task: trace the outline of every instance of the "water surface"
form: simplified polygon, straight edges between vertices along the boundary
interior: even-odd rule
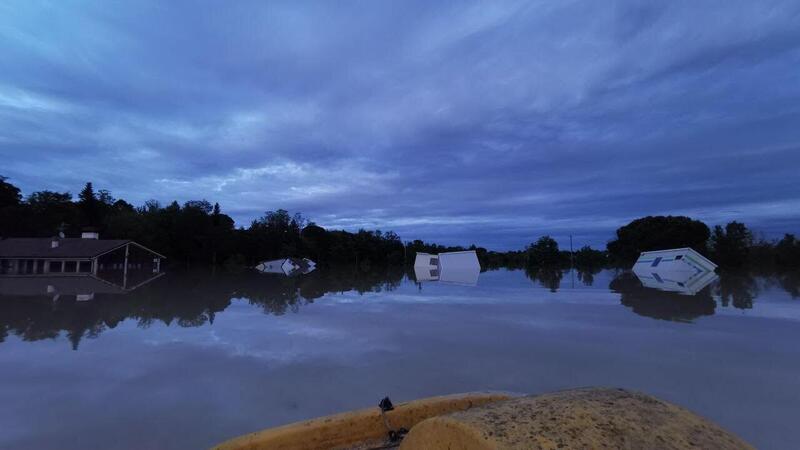
[[[252,274],[170,273],[128,294],[97,294],[87,301],[15,290],[0,282],[0,338],[0,448],[31,449],[66,448],[94,449],[201,448],[242,433],[326,414],[373,405],[386,394],[396,401],[441,394],[487,389],[534,393],[589,385],[615,386],[642,390],[703,414],[761,448],[792,448],[800,439],[796,416],[800,408],[800,279],[796,274],[724,275],[693,296],[645,288],[631,272],[516,271],[502,270],[481,273],[476,287],[414,282],[399,270],[371,274],[341,270],[321,271],[293,278]]]

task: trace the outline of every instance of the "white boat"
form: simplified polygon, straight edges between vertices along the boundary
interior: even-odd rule
[[[689,295],[693,295],[718,278],[714,271],[717,265],[690,248],[682,248],[666,250],[645,252],[641,253],[633,268],[634,273],[644,286],[661,290],[676,292]]]
[[[424,281],[437,281],[445,283],[473,286],[477,284],[478,279],[480,272],[480,264],[475,251],[461,251],[459,252],[447,252],[438,254],[418,253],[416,255],[414,267],[416,280],[419,282]]]
[[[262,262],[255,267],[255,269],[263,273],[269,273],[289,275],[305,274],[314,270],[316,266],[315,262],[306,258],[286,258],[275,260]]]

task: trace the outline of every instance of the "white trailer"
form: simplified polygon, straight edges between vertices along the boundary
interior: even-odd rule
[[[693,295],[718,278],[714,271],[718,266],[689,247],[657,251],[642,252],[634,265],[633,272],[645,287]]]
[[[649,268],[670,271],[700,271],[705,272],[709,271],[713,272],[718,266],[691,248],[680,248],[664,250],[642,252],[634,265],[634,269],[639,268]]]
[[[476,285],[480,272],[480,264],[475,251],[463,251],[459,252],[447,252],[438,254],[418,253],[416,255],[414,267],[417,281],[437,281],[447,283],[466,285]]]

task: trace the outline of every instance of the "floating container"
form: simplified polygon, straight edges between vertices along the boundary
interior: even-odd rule
[[[447,283],[473,286],[476,285],[480,272],[480,264],[475,251],[471,251],[447,252],[438,254],[417,253],[414,266],[415,272],[416,281],[436,281]]]
[[[718,278],[715,272],[717,265],[690,248],[680,248],[667,250],[642,252],[633,267],[633,272],[645,287],[691,295],[695,294]]]
[[[691,248],[680,248],[674,249],[642,252],[639,257],[634,266],[634,270],[638,268],[647,268],[660,271],[684,271],[713,272],[718,266]]]

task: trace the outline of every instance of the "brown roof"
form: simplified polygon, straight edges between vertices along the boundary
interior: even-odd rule
[[[51,238],[8,238],[0,240],[0,257],[5,258],[91,258],[115,249],[133,241],[127,240],[107,240],[72,238],[61,238],[57,248],[51,248]]]

